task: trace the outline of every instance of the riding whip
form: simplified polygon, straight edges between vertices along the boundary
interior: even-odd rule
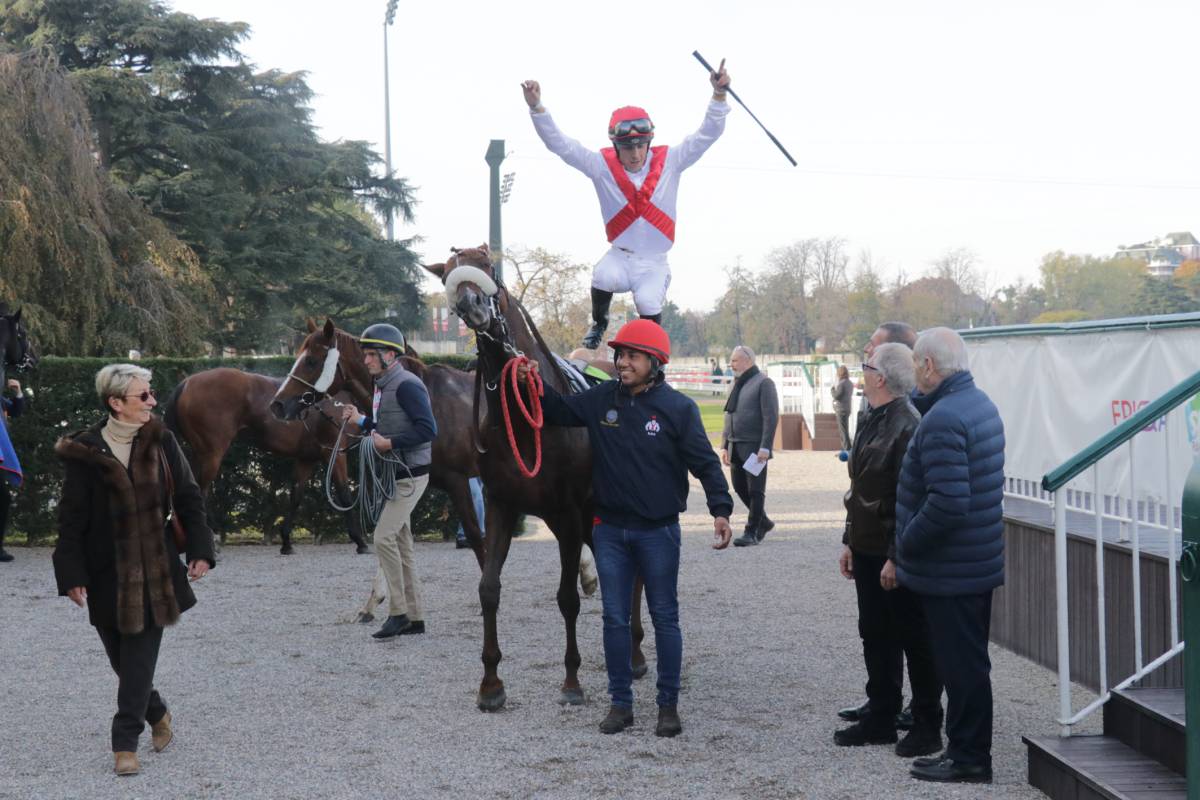
[[[765,126],[732,89],[727,87],[726,90],[747,112],[762,129],[770,139],[781,151],[793,166],[797,166],[797,162],[788,152],[782,144]],[[716,74],[715,70],[711,66],[698,51],[693,51],[693,56],[712,74]]]

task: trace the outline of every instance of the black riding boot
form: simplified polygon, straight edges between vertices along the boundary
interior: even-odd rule
[[[591,287],[592,317],[594,322],[583,340],[582,346],[588,349],[595,350],[600,346],[609,321],[609,307],[614,293]]]
[[[657,324],[661,325],[662,320],[662,316],[661,312],[653,315],[639,315],[641,319],[646,319],[652,321]]]

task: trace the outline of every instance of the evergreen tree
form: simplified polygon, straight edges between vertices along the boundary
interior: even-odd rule
[[[416,261],[408,242],[384,242],[370,212],[412,219],[413,194],[403,179],[375,174],[381,160],[364,141],[321,142],[311,122],[311,92],[303,73],[256,72],[237,49],[248,30],[245,24],[196,19],[152,0],[0,0],[0,47],[11,49],[45,48],[54,53],[87,97],[95,122],[95,144],[100,161],[195,251],[218,293],[213,344],[240,348],[275,348],[307,316],[329,315],[351,330],[392,312],[401,328],[420,324]]]

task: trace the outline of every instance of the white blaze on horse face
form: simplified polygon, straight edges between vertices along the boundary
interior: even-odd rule
[[[323,393],[327,391],[332,383],[335,376],[340,354],[338,349],[335,347],[328,350],[324,366],[321,374],[314,386],[317,391]]]
[[[490,297],[498,294],[499,288],[494,279],[480,268],[468,265],[458,265],[443,278],[448,302],[452,309],[458,300],[457,293],[461,284],[468,282],[476,285],[486,296]]]

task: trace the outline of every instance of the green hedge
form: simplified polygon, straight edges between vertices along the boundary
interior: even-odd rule
[[[15,492],[10,528],[18,537],[24,535],[31,544],[51,544],[57,535],[55,506],[61,490],[62,466],[52,449],[57,438],[65,433],[90,426],[104,417],[93,390],[95,373],[114,359],[45,357],[34,372],[17,376],[28,393],[24,415],[11,421],[10,434],[24,470],[25,484]],[[210,492],[210,510],[222,535],[241,540],[272,540],[287,507],[292,467],[291,462],[236,441],[224,458],[220,474]],[[230,367],[277,377],[286,375],[295,358],[283,356],[263,358],[148,358],[137,363],[153,371],[152,385],[163,402],[178,382],[190,374],[217,367]],[[328,507],[323,488],[324,468],[319,469],[305,488],[294,531],[296,538],[310,536],[324,540],[348,540],[343,517]],[[448,538],[459,524],[445,494],[430,487],[414,512],[414,528],[419,536]],[[462,369],[468,358],[463,356],[435,356],[425,359],[430,363],[446,363]]]

